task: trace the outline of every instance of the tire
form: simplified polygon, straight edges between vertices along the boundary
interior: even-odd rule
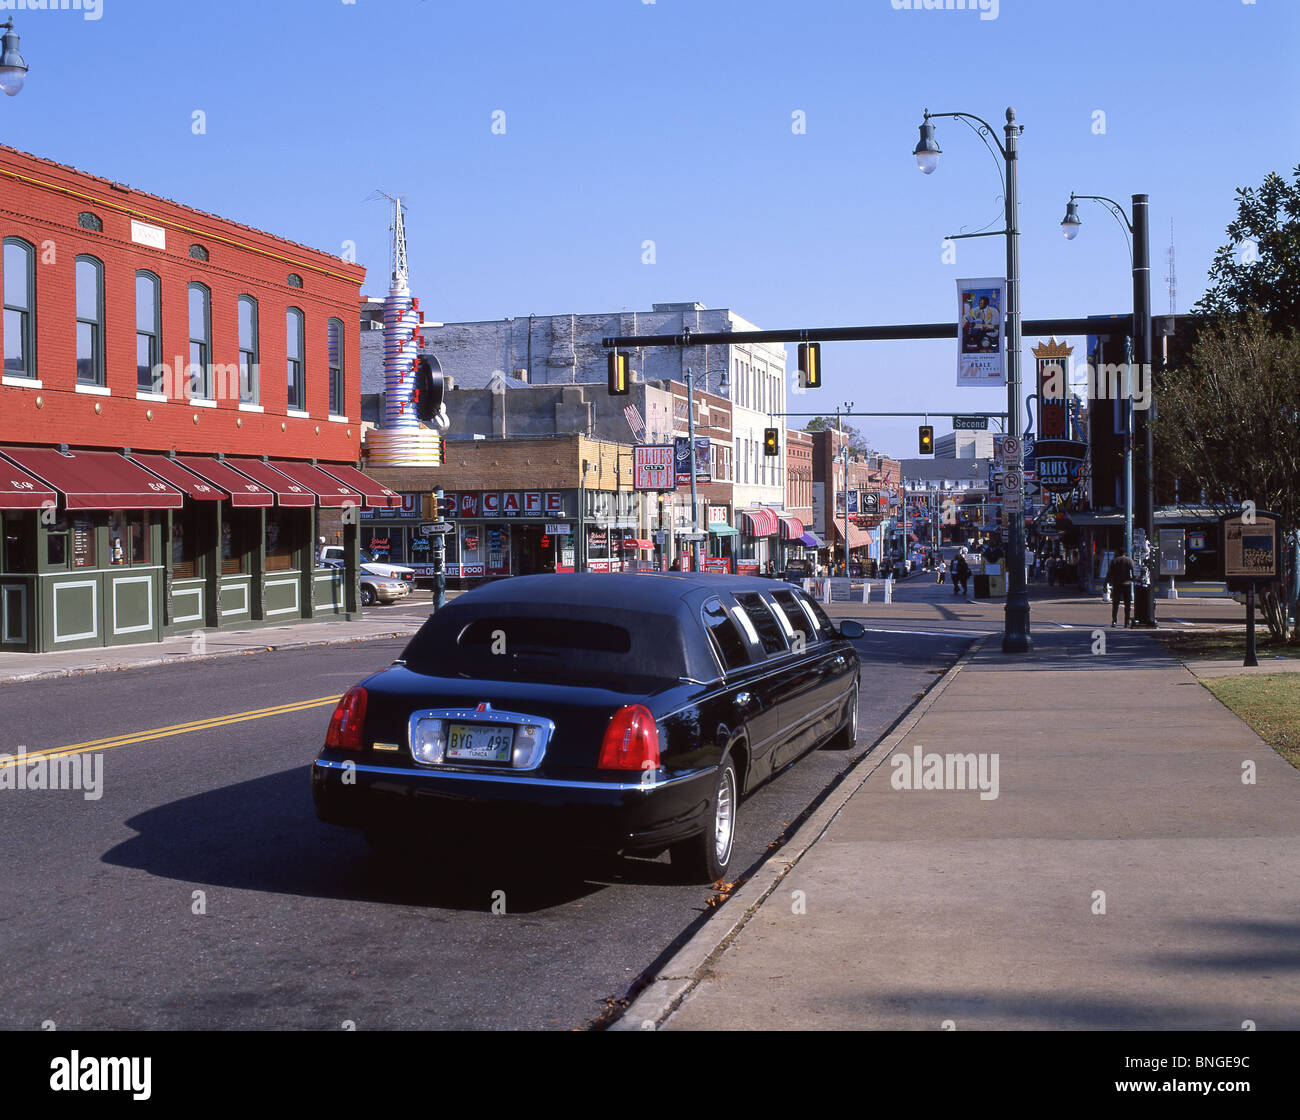
[[[733,856],[739,795],[739,785],[735,761],[725,754],[718,767],[714,790],[710,802],[709,824],[701,834],[670,846],[672,864],[684,880],[693,883],[712,883],[725,877]]]
[[[363,607],[373,606],[375,602],[375,595],[373,590],[370,586],[363,584],[360,590],[360,600]]]
[[[845,722],[828,743],[829,749],[840,750],[850,750],[856,745],[858,725],[858,707],[859,685],[855,683],[850,694],[848,715]]]

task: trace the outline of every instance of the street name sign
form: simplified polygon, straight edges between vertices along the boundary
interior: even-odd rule
[[[988,427],[988,416],[972,415],[953,416],[952,424],[954,431],[986,431]]]

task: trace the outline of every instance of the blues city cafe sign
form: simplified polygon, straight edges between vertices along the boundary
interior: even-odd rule
[[[1067,361],[1074,348],[1052,338],[1048,343],[1041,343],[1032,350],[1037,362],[1037,378],[1038,431],[1034,443],[1036,481],[1041,489],[1050,493],[1067,494],[1079,485],[1087,452],[1087,442],[1070,438],[1069,421],[1069,396],[1066,373]]]
[[[460,518],[486,518],[493,519],[507,517],[538,518],[564,516],[563,495],[560,491],[487,492],[467,491],[458,493],[450,492],[444,496],[451,500],[451,512],[448,516]]]

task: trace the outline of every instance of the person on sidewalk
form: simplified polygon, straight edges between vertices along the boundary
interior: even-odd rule
[[[945,575],[947,566],[945,561],[940,559],[936,567],[937,573],[937,582],[940,586],[945,583]]]
[[[1125,554],[1121,553],[1112,560],[1107,572],[1106,581],[1111,590],[1112,628],[1117,627],[1118,610],[1121,600],[1124,606],[1124,627],[1129,628],[1131,624],[1133,597],[1133,583],[1135,576],[1133,561]]]
[[[970,574],[970,568],[963,553],[959,553],[953,563],[953,575],[954,595],[967,595],[967,584]]]

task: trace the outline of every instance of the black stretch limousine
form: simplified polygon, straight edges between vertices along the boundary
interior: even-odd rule
[[[759,578],[683,573],[537,575],[486,585],[455,600],[425,623],[396,662],[347,691],[332,714],[325,745],[312,767],[312,793],[320,820],[363,829],[374,843],[409,835],[412,826],[458,836],[480,831],[572,839],[584,846],[647,856],[664,852],[692,879],[709,882],[724,876],[731,861],[740,797],[794,759],[821,744],[851,746],[856,737],[860,658],[848,640],[865,632],[855,621],[836,627],[802,590]]]

